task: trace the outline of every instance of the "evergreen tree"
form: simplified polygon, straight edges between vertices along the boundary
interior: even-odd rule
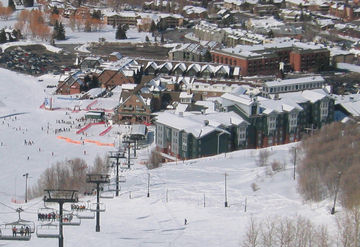
[[[154,20],[152,20],[150,27],[150,32],[153,33],[156,31],[156,26]]]
[[[55,25],[54,23],[53,37],[54,39],[59,40],[65,40],[65,30],[63,25],[60,21],[60,24],[56,19]]]
[[[101,18],[101,11],[99,10],[94,10],[94,11],[91,16],[93,19],[97,19],[100,20]]]
[[[14,11],[16,10],[16,7],[13,0],[9,0],[8,2],[8,6]]]
[[[65,40],[65,29],[63,24],[62,23],[61,21],[59,25],[58,38],[56,39],[61,40]]]
[[[52,14],[54,14],[59,15],[59,11],[57,7],[58,6],[54,6],[53,11],[52,9]]]
[[[57,39],[57,38],[59,31],[59,24],[58,20],[56,20],[53,28],[53,38],[56,39]]]
[[[1,28],[0,35],[0,43],[6,43],[7,41],[6,33],[4,27],[2,30]]]
[[[10,42],[11,41],[16,41],[22,38],[22,35],[20,30],[16,29],[15,28],[12,32],[12,35],[9,35]]]
[[[205,55],[204,53],[203,60],[206,62],[211,62],[212,61],[212,57],[210,51],[208,50],[206,50]]]
[[[160,20],[157,24],[157,30],[160,32],[165,31],[167,27],[166,26],[165,22],[160,19]]]
[[[126,32],[126,31],[122,25],[118,25],[118,27],[116,33],[116,39],[127,39]]]

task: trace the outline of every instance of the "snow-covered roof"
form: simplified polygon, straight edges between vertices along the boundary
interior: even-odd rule
[[[182,92],[181,92],[179,96],[179,98],[183,98],[183,99],[187,98],[188,99],[192,99],[193,98],[193,94],[192,93]]]
[[[197,64],[192,64],[188,67],[187,71],[191,71],[189,70],[193,69],[197,72],[200,72],[201,68],[201,65]]]
[[[193,13],[200,14],[208,11],[206,10],[208,9],[202,8],[204,7],[200,7],[189,5],[183,7],[183,11],[187,14],[191,14]]]
[[[313,89],[311,90],[306,90],[299,92],[295,92],[285,93],[279,94],[279,98],[282,99],[286,99],[291,100],[297,103],[304,103],[309,101],[312,103],[314,103],[326,97],[331,97],[325,89]]]
[[[93,88],[89,90],[86,94],[93,98],[98,97],[106,91],[106,89],[104,88]]]
[[[348,70],[353,72],[360,73],[360,66],[352,64],[344,63],[337,63],[337,68],[340,69]]]
[[[319,76],[312,76],[310,77],[305,77],[292,79],[280,80],[269,81],[264,83],[264,86],[269,87],[281,86],[294,85],[298,84],[311,83],[309,82],[315,83],[319,82],[324,83],[325,81],[323,77]]]
[[[193,134],[195,138],[200,138],[206,135],[215,131],[218,131],[230,134],[230,133],[220,127],[224,126],[227,127],[233,125],[247,124],[247,122],[234,112],[226,112],[210,114],[194,114],[188,113],[186,116],[183,112],[183,116],[174,114],[167,112],[160,112],[156,118],[156,122],[163,124],[181,131],[182,130],[188,133]]]
[[[246,95],[236,95],[228,93],[224,93],[220,98],[236,103],[238,103],[244,105],[251,106],[249,105],[253,104],[254,100],[250,97]]]

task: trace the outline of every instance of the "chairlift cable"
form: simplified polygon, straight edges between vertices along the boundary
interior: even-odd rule
[[[25,208],[24,211],[25,211],[41,203],[43,203],[43,202],[42,198],[41,200],[31,205],[28,206],[30,207]]]
[[[15,211],[18,209],[16,209],[1,202],[0,203],[0,204],[13,210]]]

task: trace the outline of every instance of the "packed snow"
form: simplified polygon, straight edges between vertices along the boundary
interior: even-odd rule
[[[304,203],[296,190],[296,184],[293,178],[293,167],[289,159],[289,150],[294,144],[270,147],[270,159],[286,163],[286,170],[270,175],[266,168],[256,166],[258,150],[244,150],[201,159],[168,163],[157,169],[149,170],[142,164],[148,157],[151,148],[147,147],[139,151],[131,169],[121,172],[126,178],[126,182],[121,184],[120,196],[113,199],[101,199],[106,205],[106,211],[101,214],[101,232],[95,232],[95,220],[82,220],[81,226],[64,226],[64,246],[78,246],[79,242],[90,247],[95,246],[177,246],[239,246],[243,239],[248,222],[251,217],[262,220],[269,217],[281,216],[294,217],[301,215],[310,219],[316,224],[324,224],[334,228],[335,223],[334,216],[329,214],[331,201],[310,204]],[[108,152],[116,149],[110,146],[98,146],[93,143],[73,144],[58,138],[59,135],[79,141],[85,138],[105,143],[117,143],[118,137],[114,130],[101,137],[99,133],[107,128],[103,126],[91,127],[82,134],[75,134],[78,129],[76,120],[84,115],[84,111],[75,112],[62,109],[51,111],[40,108],[45,97],[49,97],[46,84],[56,82],[57,77],[43,76],[41,82],[36,78],[1,69],[0,114],[0,166],[2,170],[0,177],[0,224],[17,220],[17,214],[13,209],[23,207],[22,219],[37,222],[37,212],[43,205],[42,198],[35,198],[24,204],[25,179],[22,174],[29,173],[29,186],[34,185],[43,171],[58,161],[79,157],[85,159],[91,166],[97,154],[102,157]],[[34,233],[30,242],[12,241],[1,241],[1,244],[12,246],[57,246],[58,239],[39,239]],[[227,200],[230,207],[224,208],[225,197],[224,189],[225,172],[227,176]],[[95,196],[87,196],[79,200],[96,202]],[[150,174],[150,198],[147,197],[147,184],[148,174]],[[259,189],[254,192],[251,186],[255,182]],[[24,140],[33,142],[33,145],[25,145]],[[55,130],[63,129],[67,130],[55,134]]]
[[[330,200],[319,203],[305,203],[297,192],[296,183],[293,179],[293,167],[289,158],[289,149],[296,144],[270,147],[271,159],[286,163],[286,170],[270,175],[266,168],[256,166],[259,150],[244,150],[196,160],[179,161],[163,164],[161,168],[149,170],[142,164],[148,159],[152,147],[147,147],[139,151],[131,169],[121,172],[126,178],[126,182],[121,184],[120,196],[113,199],[101,199],[106,205],[106,211],[101,214],[101,232],[95,232],[95,220],[82,220],[81,226],[64,226],[64,247],[86,246],[91,247],[104,246],[209,246],[239,246],[243,240],[250,217],[262,220],[274,216],[294,217],[301,215],[312,220],[316,224],[325,224],[333,231],[335,227],[335,218],[329,212],[333,202]],[[54,88],[46,87],[56,85],[61,76],[47,75],[36,78],[0,69],[1,78],[0,103],[0,199],[0,224],[17,221],[17,214],[14,209],[21,207],[25,210],[21,215],[22,219],[34,221],[38,226],[37,215],[39,208],[43,207],[42,198],[35,198],[24,204],[25,179],[22,174],[29,173],[29,186],[33,186],[37,181],[44,170],[57,162],[78,157],[84,159],[89,165],[93,164],[96,156],[104,157],[108,151],[114,151],[118,140],[116,127],[105,135],[99,136],[108,126],[93,126],[81,134],[75,134],[85,123],[76,121],[84,115],[91,101],[83,101],[79,111],[73,111],[75,104],[70,100],[61,102],[65,106],[53,111],[45,110],[42,106],[45,98],[52,98],[60,102],[56,95],[52,95]],[[85,33],[71,30],[67,26],[66,33],[67,40],[56,43],[79,44],[78,51],[86,51],[90,42],[97,42],[101,38],[111,42],[115,41],[115,28],[106,26],[102,31]],[[40,239],[34,234],[29,242],[13,241],[0,241],[1,246],[21,246],[34,247],[57,246],[58,239]],[[121,42],[135,42],[144,41],[146,36],[152,39],[151,35],[131,29],[126,33],[130,38]],[[0,28],[13,26],[16,21],[16,12],[9,20],[0,22]],[[98,105],[115,106],[119,98],[110,98]],[[82,142],[85,138],[103,143],[114,144],[114,146],[99,146],[90,142]],[[224,208],[225,197],[224,188],[225,172],[227,181],[227,200],[230,207]],[[87,196],[79,200],[95,202],[95,196]],[[147,197],[147,188],[148,174],[150,174],[150,198]],[[251,186],[254,182],[260,188],[254,192]],[[73,140],[81,144],[67,142],[64,138]]]

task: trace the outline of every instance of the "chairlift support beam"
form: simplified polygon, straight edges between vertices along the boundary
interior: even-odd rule
[[[119,164],[120,166],[119,159],[121,158],[125,158],[125,154],[119,150],[118,151],[112,152],[110,152],[109,158],[113,158],[116,159],[116,196],[119,196]]]
[[[86,182],[89,183],[96,183],[97,195],[96,214],[96,232],[100,232],[100,184],[106,183],[110,183],[110,175],[106,174],[87,174],[86,177]]]
[[[44,202],[51,202],[58,203],[59,205],[59,232],[58,236],[59,242],[59,247],[63,247],[63,237],[64,239],[63,232],[63,204],[66,203],[74,203],[78,202],[78,198],[77,191],[75,190],[53,190],[48,189],[44,190],[45,194],[44,198]]]

